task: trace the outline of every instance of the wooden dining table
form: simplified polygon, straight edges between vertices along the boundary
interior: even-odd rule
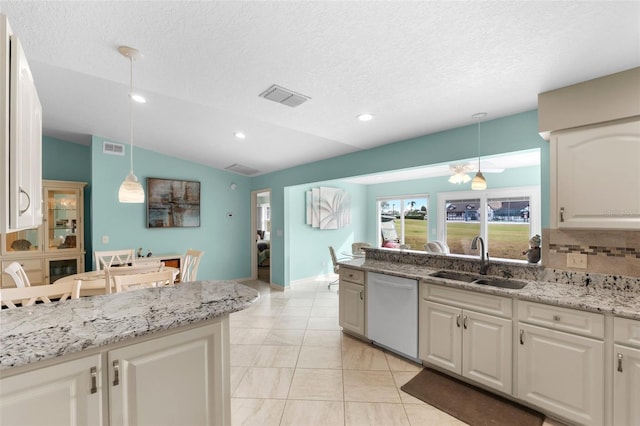
[[[99,271],[90,271],[71,275],[63,277],[55,281],[55,283],[81,280],[82,282],[80,289],[80,297],[86,296],[101,295],[106,293],[105,273],[104,269]],[[178,268],[169,267],[165,266],[163,270],[167,271],[168,270],[173,272],[174,282],[180,271]],[[115,294],[115,285],[112,281],[111,288],[111,292]]]

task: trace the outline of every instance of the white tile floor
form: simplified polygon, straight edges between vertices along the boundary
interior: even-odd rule
[[[342,333],[338,324],[338,308],[337,285],[327,290],[327,282],[311,280],[297,285],[285,292],[271,291],[268,285],[259,281],[244,283],[260,291],[261,299],[250,308],[230,315],[232,425],[293,425],[300,426],[323,425],[463,425],[466,424],[403,392],[399,388],[422,370],[420,366]]]

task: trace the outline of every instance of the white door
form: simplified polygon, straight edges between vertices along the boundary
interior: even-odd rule
[[[218,425],[230,423],[229,408],[223,405],[230,404],[229,391],[229,362],[224,356],[223,345],[228,344],[228,318],[222,322],[113,350],[108,353],[109,379],[109,392],[111,423],[117,425],[161,426],[182,425]],[[215,365],[224,365],[222,370]]]
[[[525,324],[519,322],[518,363],[518,397],[540,407],[584,425],[602,425],[604,421],[603,413],[604,393],[604,379],[603,362],[604,342],[571,334]]]
[[[472,312],[464,310],[463,315],[463,339],[462,343],[463,359],[463,375],[475,381],[508,394],[512,392],[512,321],[503,318]]]
[[[620,345],[614,345],[614,425],[640,425],[640,350]]]
[[[462,336],[462,309],[427,301],[421,299],[420,312],[420,359],[458,374],[462,374],[462,352],[461,348]]]
[[[101,355],[94,355],[6,378],[0,380],[0,425],[53,426],[103,425],[103,391],[101,361]]]
[[[363,285],[354,284],[344,280],[340,281],[339,296],[339,324],[345,329],[359,334],[365,336],[364,287]]]
[[[578,130],[559,134],[553,138],[557,155],[557,210],[558,227],[640,229],[640,149],[640,120],[626,123]]]

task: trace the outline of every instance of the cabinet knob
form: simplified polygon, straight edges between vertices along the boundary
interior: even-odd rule
[[[554,315],[553,318],[554,321],[560,321],[560,316],[558,315]]]
[[[362,290],[359,292],[360,298],[362,300],[364,299],[363,294],[364,293]]]
[[[618,362],[617,371],[619,372],[623,372],[622,363],[623,357],[624,356],[620,353],[617,354]]]
[[[524,345],[524,330],[520,330],[519,335],[520,344],[523,345]]]
[[[29,210],[31,201],[30,198],[29,194],[26,192],[20,187],[19,188],[19,192],[27,197],[27,205],[24,209],[20,209],[19,212],[19,216],[23,215],[25,213]]]
[[[564,222],[564,207],[561,207],[560,210],[560,222]]]
[[[465,329],[469,328],[467,326],[468,317],[465,315],[463,319],[463,325],[464,329]]]
[[[456,317],[456,321],[457,327],[460,327],[461,326],[460,321],[460,314],[457,314]]]
[[[90,393],[93,394],[97,393],[97,368],[95,367],[91,367],[90,371],[91,383]]]
[[[119,384],[119,362],[118,360],[114,360],[112,366],[113,364],[114,375],[113,386],[118,386]]]

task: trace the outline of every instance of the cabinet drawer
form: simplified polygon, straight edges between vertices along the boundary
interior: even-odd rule
[[[640,348],[640,321],[616,317],[614,320],[614,338],[615,342]]]
[[[471,310],[492,315],[511,318],[513,310],[511,298],[446,287],[440,285],[430,284],[421,282],[421,294],[423,299]]]
[[[518,317],[519,321],[542,326],[554,329],[596,338],[604,339],[604,316],[600,314],[554,306],[519,300],[518,303]]]
[[[364,271],[348,268],[340,267],[339,272],[340,280],[350,281],[351,282],[360,284],[364,284],[365,278],[365,273]]]

